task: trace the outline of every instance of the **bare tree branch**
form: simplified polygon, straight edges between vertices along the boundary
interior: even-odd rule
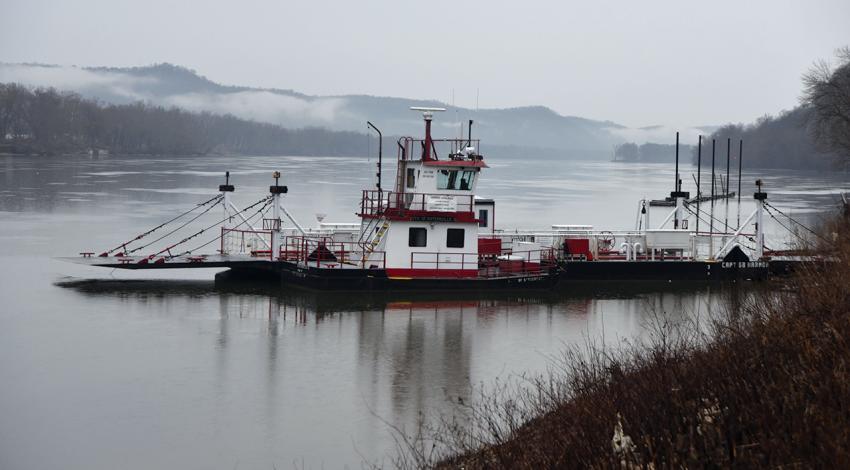
[[[809,126],[810,132],[819,148],[825,151],[834,153],[846,160],[850,160],[850,47],[845,46],[834,52],[839,64],[834,68],[824,60],[817,61],[803,77],[804,93],[801,99],[803,105],[811,110],[809,117]]]

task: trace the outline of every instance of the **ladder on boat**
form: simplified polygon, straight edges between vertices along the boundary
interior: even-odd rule
[[[361,240],[360,245],[363,249],[362,264],[366,262],[371,254],[379,247],[388,230],[390,225],[388,220],[383,217],[373,219],[367,225],[366,229],[361,235]]]

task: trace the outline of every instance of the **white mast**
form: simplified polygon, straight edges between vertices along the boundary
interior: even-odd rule
[[[219,186],[219,191],[222,193],[223,197],[222,203],[224,215],[225,220],[222,225],[223,228],[228,228],[231,216],[229,212],[232,204],[231,199],[231,193],[235,191],[235,187],[229,183],[229,171],[226,171],[225,176],[226,177],[225,184]]]
[[[767,198],[767,194],[762,191],[762,182],[760,179],[755,182],[759,190],[753,195],[757,205],[756,212],[756,259],[761,260],[764,255],[764,222],[763,215],[765,202]]]

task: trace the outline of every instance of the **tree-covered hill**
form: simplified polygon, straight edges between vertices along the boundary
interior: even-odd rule
[[[811,111],[808,107],[800,106],[792,110],[783,112],[776,116],[764,116],[752,124],[730,124],[723,126],[705,139],[703,143],[703,156],[710,155],[712,138],[716,141],[717,154],[726,156],[727,137],[732,140],[732,160],[737,163],[739,139],[743,139],[743,166],[750,168],[826,169],[833,168],[840,163],[834,155],[819,150],[809,128],[809,118]],[[696,162],[696,154],[694,150],[693,157]]]
[[[14,84],[0,84],[0,143],[6,152],[32,154],[63,154],[105,150],[111,153],[142,154],[197,155],[215,153],[228,153],[258,155],[363,155],[365,148],[365,136],[354,132],[332,131],[318,128],[288,129],[275,125],[240,119],[230,115],[217,115],[209,113],[193,113],[173,107],[169,108],[141,103],[115,105],[84,99],[78,94],[42,88],[32,89]]]
[[[31,87],[41,87],[72,91],[86,98],[117,105],[134,103],[140,101],[168,108],[174,106],[189,111],[232,115],[241,119],[278,125],[287,128],[319,127],[334,131],[367,133],[366,120],[373,122],[387,135],[419,135],[422,128],[422,116],[408,109],[412,106],[444,107],[448,111],[435,117],[435,134],[447,137],[459,136],[461,123],[471,118],[475,120],[474,134],[488,146],[510,147],[532,151],[552,149],[569,156],[608,156],[612,145],[623,141],[614,131],[622,127],[616,123],[562,115],[544,106],[528,106],[499,109],[473,109],[457,107],[440,100],[362,95],[309,95],[288,89],[245,87],[219,84],[190,69],[166,63],[140,67],[121,68],[103,67],[72,67],[36,64],[0,64],[0,82],[18,83]]]

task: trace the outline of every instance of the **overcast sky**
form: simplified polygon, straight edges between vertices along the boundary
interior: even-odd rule
[[[830,58],[835,48],[850,44],[850,1],[707,1],[703,2],[607,1],[558,2],[516,1],[310,1],[306,2],[185,0],[2,0],[0,23],[0,61],[92,66],[133,66],[167,62],[186,66],[219,83],[292,89],[310,94],[363,94],[451,100],[453,89],[457,105],[475,107],[477,89],[481,108],[545,104],[562,114],[614,121],[631,126],[659,125],[682,126],[751,121],[759,116],[795,106],[800,94],[800,76],[817,58]]]

